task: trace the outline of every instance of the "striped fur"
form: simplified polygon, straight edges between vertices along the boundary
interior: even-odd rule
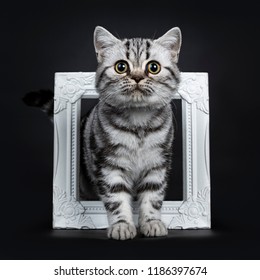
[[[160,217],[160,212],[167,184],[167,175],[170,169],[171,151],[174,130],[172,119],[171,101],[179,83],[179,71],[176,64],[180,46],[180,32],[178,28],[172,29],[159,39],[155,40],[138,38],[119,40],[103,28],[97,27],[94,35],[94,39],[98,62],[98,66],[96,74],[96,87],[100,97],[100,101],[92,111],[83,128],[84,154],[84,159],[87,164],[88,172],[107,210],[109,225],[108,236],[115,239],[127,239],[132,238],[137,234],[133,221],[131,205],[132,198],[136,197],[140,205],[139,224],[141,233],[147,236],[161,236],[167,234],[167,230]],[[160,63],[161,69],[160,73],[153,75],[147,72],[146,66],[149,61],[156,61]],[[121,60],[126,61],[129,68],[126,74],[118,74],[115,70],[114,65]]]

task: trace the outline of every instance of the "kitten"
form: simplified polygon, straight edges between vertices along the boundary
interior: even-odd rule
[[[82,123],[82,155],[88,174],[105,206],[109,222],[108,237],[122,240],[135,238],[137,232],[133,219],[131,201],[136,197],[139,205],[139,231],[146,236],[167,236],[167,228],[161,220],[161,209],[165,194],[167,183],[167,177],[171,164],[171,153],[174,131],[172,117],[171,101],[180,81],[180,75],[177,65],[181,42],[181,33],[179,28],[173,28],[157,40],[137,38],[119,40],[102,27],[96,27],[94,34],[94,42],[98,63],[96,74],[96,89],[99,94],[99,102],[93,109],[88,117],[84,117]],[[41,109],[47,110],[45,105]]]

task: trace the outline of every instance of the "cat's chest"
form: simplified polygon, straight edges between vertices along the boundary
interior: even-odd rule
[[[135,139],[136,141],[135,145],[131,144],[127,146],[123,145],[118,148],[116,152],[116,159],[120,166],[126,169],[131,171],[134,175],[138,176],[139,173],[146,169],[150,169],[150,168],[159,164],[163,161],[163,150],[161,146],[157,145],[151,146],[151,141],[146,137],[139,139]],[[158,137],[158,143],[162,142]]]
[[[122,130],[116,129],[118,130],[111,130],[109,134],[110,134],[110,139],[113,144],[123,146],[125,150],[129,152],[130,154],[134,153],[136,157],[148,152],[149,151],[155,146],[161,143],[165,137],[165,133],[164,131],[160,131],[152,133],[148,132],[145,130],[137,130],[133,131],[127,130]]]
[[[161,161],[162,157],[162,149],[158,147],[152,148],[153,149],[144,146],[140,146],[134,153],[132,153],[129,157],[132,167],[132,169],[137,171],[145,169],[146,167],[150,168],[152,166],[157,165],[157,163]]]
[[[135,129],[132,130],[128,129],[110,129],[109,132],[110,139],[113,144],[123,146],[130,152],[136,154],[134,155],[139,156],[151,151],[165,141],[169,129],[170,123],[153,128]]]

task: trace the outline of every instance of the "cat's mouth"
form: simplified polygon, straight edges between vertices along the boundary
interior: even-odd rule
[[[130,94],[131,100],[135,102],[135,103],[138,102],[143,102],[144,100],[145,95],[145,91],[141,88],[138,86],[135,87],[135,88],[131,90]]]
[[[124,100],[128,103],[129,107],[130,105],[137,106],[147,106],[149,103],[149,96],[151,96],[151,93],[146,90],[142,85],[135,84],[128,87],[128,88],[126,91],[122,92],[122,95],[126,97],[126,100]]]
[[[140,86],[141,85],[136,84],[132,89],[131,91],[131,95],[136,96],[134,95],[146,96],[148,95],[147,91]]]

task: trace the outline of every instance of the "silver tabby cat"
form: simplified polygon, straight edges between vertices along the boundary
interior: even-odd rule
[[[107,211],[109,224],[108,234],[110,238],[123,240],[134,238],[137,232],[133,219],[131,201],[136,198],[139,204],[139,231],[146,236],[162,236],[167,235],[167,230],[161,219],[161,209],[167,184],[167,177],[171,164],[171,154],[174,130],[173,125],[171,103],[180,80],[180,75],[177,65],[181,42],[181,33],[179,28],[173,28],[157,40],[136,38],[119,40],[102,27],[96,27],[94,34],[94,42],[98,63],[96,74],[96,88],[100,96],[99,101],[90,114],[82,118],[81,135],[81,175],[87,170],[88,177],[82,175],[87,181],[89,176],[95,190],[103,201]],[[44,90],[28,93],[23,100],[27,105],[41,108],[51,119],[53,115],[53,92]],[[91,189],[84,184],[80,184],[82,194],[90,197]]]
[[[167,176],[171,163],[171,149],[174,131],[172,119],[171,103],[179,83],[180,75],[177,65],[181,42],[181,33],[179,28],[173,28],[157,40],[137,38],[119,40],[102,27],[96,27],[94,34],[94,42],[98,63],[96,74],[96,88],[100,96],[99,103],[95,106],[87,120],[83,124],[83,156],[90,176],[107,211],[109,224],[108,237],[122,240],[135,238],[137,231],[133,219],[131,202],[136,196],[139,206],[139,227],[140,233],[146,236],[162,236],[167,235],[167,228],[161,220],[161,209],[167,184]]]

